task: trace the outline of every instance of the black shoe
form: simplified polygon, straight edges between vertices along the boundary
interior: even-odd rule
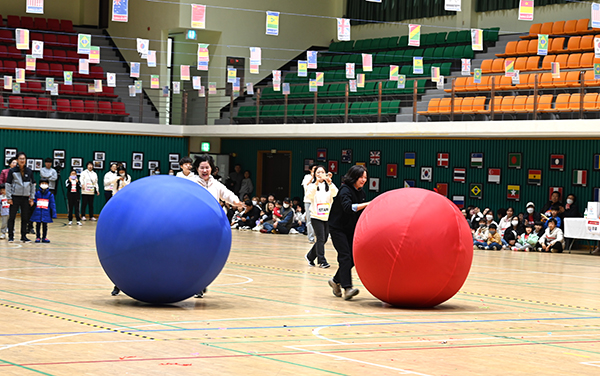
[[[29,243],[32,241],[30,240],[26,237],[22,237],[20,240],[21,242],[25,243]]]
[[[308,263],[309,266],[314,267],[315,265],[314,261],[311,261],[308,257],[308,255],[305,255],[305,258]]]
[[[9,243],[13,243],[14,242],[14,238],[13,237],[9,237],[8,240]]]
[[[115,296],[119,294],[121,290],[116,286],[115,286],[111,293],[112,296]]]
[[[325,268],[329,268],[330,267],[330,263],[329,265],[326,261],[325,263],[319,264],[319,267],[325,269]]]
[[[32,228],[31,228],[28,233],[31,234],[36,234],[35,230]]]

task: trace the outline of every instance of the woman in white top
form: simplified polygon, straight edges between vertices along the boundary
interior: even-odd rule
[[[104,190],[106,201],[107,203],[113,195],[114,184],[112,183],[118,178],[117,171],[117,165],[116,163],[112,163],[110,167],[110,169],[104,176],[103,180],[104,186]]]
[[[317,259],[320,268],[325,268],[330,267],[325,257],[325,251],[324,247],[329,235],[328,221],[330,208],[334,198],[338,194],[338,188],[331,182],[332,174],[326,172],[324,166],[318,166],[315,171],[314,177],[311,183],[307,187],[306,196],[310,201],[310,213],[309,213],[316,238],[316,242],[305,257],[310,266],[314,266],[314,260]]]
[[[89,212],[90,220],[95,221],[94,214],[94,194],[99,195],[98,177],[96,173],[93,169],[93,164],[91,161],[86,163],[87,169],[83,171],[80,175],[80,181],[82,194],[81,213],[83,222],[86,220],[85,214],[86,212],[86,207],[89,206]]]
[[[317,166],[313,164],[309,164],[309,169],[310,173],[306,174],[303,178],[302,185],[304,192],[304,204],[306,216],[306,222],[307,234],[309,243],[314,243],[315,239],[314,231],[312,225],[310,215],[309,216],[310,210],[310,199],[306,198],[306,193],[308,185],[310,184],[314,177],[314,172]]]
[[[124,167],[120,167],[119,169],[118,167],[118,173],[116,174],[116,178],[114,179],[112,183],[113,189],[113,196],[119,191],[123,189],[123,188],[131,183],[131,177],[127,174],[125,169]]]

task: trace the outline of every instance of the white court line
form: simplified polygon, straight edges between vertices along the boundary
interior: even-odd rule
[[[247,280],[245,281],[235,283],[223,284],[215,284],[211,286],[221,286],[238,285],[243,284],[250,283],[254,281],[252,278],[245,276],[229,274],[222,273],[224,274],[219,274],[222,275],[231,276],[235,277],[244,278]]]
[[[593,361],[591,362],[581,362],[580,364],[591,366],[598,367],[600,367],[600,361]]]

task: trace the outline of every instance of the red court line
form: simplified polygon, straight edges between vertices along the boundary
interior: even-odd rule
[[[0,367],[30,366],[51,365],[82,364],[105,363],[113,363],[139,361],[161,361],[184,360],[194,360],[226,358],[257,357],[290,356],[288,355],[315,355],[315,353],[331,354],[344,353],[357,353],[378,352],[401,351],[426,350],[466,349],[475,348],[496,347],[519,346],[545,345],[564,344],[600,343],[600,339],[590,341],[545,342],[525,343],[502,344],[449,346],[421,347],[417,348],[395,348],[387,349],[355,350],[344,350],[322,351],[312,350],[295,352],[275,353],[249,354],[222,355],[208,356],[197,356],[164,358],[139,358],[96,360],[35,363],[29,363],[13,365],[11,364],[1,364]]]

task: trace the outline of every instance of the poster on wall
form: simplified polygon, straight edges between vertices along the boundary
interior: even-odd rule
[[[112,21],[117,22],[128,22],[128,0],[113,0],[112,15]]]

